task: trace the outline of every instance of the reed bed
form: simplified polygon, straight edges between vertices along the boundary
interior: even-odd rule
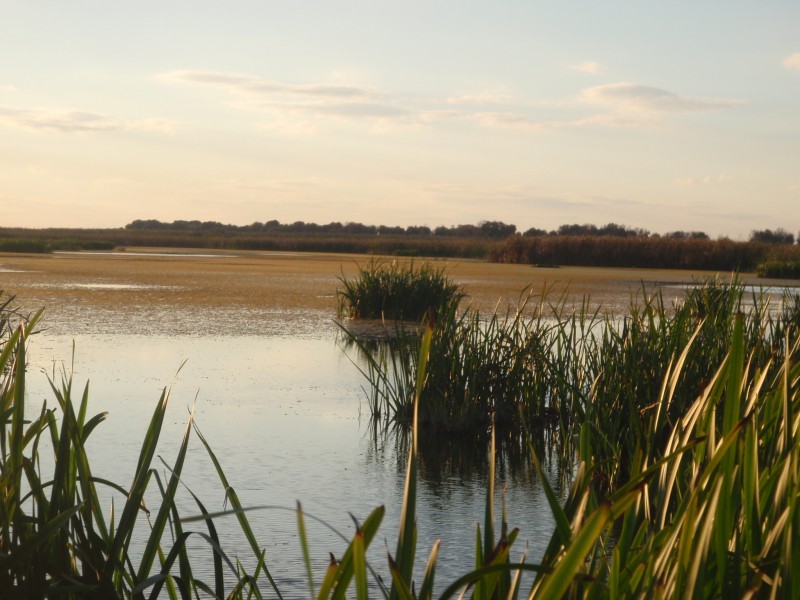
[[[548,290],[523,294],[515,311],[484,318],[478,311],[450,312],[443,315],[434,335],[427,376],[422,392],[421,421],[428,430],[462,436],[485,436],[491,424],[518,434],[525,427],[556,426],[564,458],[568,458],[581,427],[588,423],[603,435],[596,452],[603,452],[605,465],[595,474],[611,489],[628,476],[634,449],[639,447],[645,435],[642,415],[657,403],[668,367],[688,347],[682,373],[666,418],[677,419],[706,384],[728,351],[736,315],[746,310],[745,346],[756,354],[759,364],[783,352],[780,340],[800,316],[799,297],[786,294],[779,307],[769,303],[765,295],[756,293],[746,299],[745,287],[736,281],[726,285],[713,278],[689,288],[684,298],[669,304],[661,294],[647,296],[644,291],[632,300],[629,312],[622,316],[590,311],[588,301],[576,307],[568,307],[563,296],[550,300]],[[361,349],[359,365],[368,381],[368,402],[373,418],[408,427],[410,423],[419,339],[415,331],[398,325],[396,339],[391,344],[367,347],[353,331],[344,330],[350,342]]]
[[[499,572],[516,574],[529,568],[537,573],[528,598],[749,597],[793,598],[800,594],[794,574],[800,566],[800,558],[795,550],[800,519],[800,444],[800,303],[797,296],[785,296],[779,306],[772,306],[764,294],[755,294],[745,303],[744,288],[735,281],[728,286],[712,280],[688,291],[685,301],[668,308],[660,294],[635,305],[622,321],[583,312],[543,321],[539,311],[524,319],[516,315],[487,322],[461,317],[442,327],[473,327],[507,341],[516,329],[545,337],[546,352],[530,352],[530,341],[517,345],[516,352],[543,359],[527,363],[529,368],[563,370],[549,381],[543,402],[558,413],[561,451],[574,458],[575,477],[567,502],[561,506],[545,477],[541,478],[557,524],[549,547],[538,566],[511,562],[498,566]],[[394,402],[404,409],[383,419],[407,421],[405,374],[415,373],[417,384],[411,405],[415,432],[427,401],[436,402],[436,337],[430,343],[430,359],[406,372],[402,363],[387,362],[387,353],[368,362],[366,373],[373,385],[373,401],[391,411]],[[524,396],[516,395],[520,424],[530,439],[535,468],[541,471],[534,442],[538,436],[525,412]],[[485,570],[479,569],[448,587],[441,597],[450,597]],[[399,371],[405,375],[373,379],[378,372]],[[489,396],[487,408],[496,409],[498,398]],[[393,361],[414,353],[390,353]],[[497,364],[514,365],[514,361],[493,361]],[[403,388],[390,387],[400,379]],[[486,338],[475,338],[485,347]]]

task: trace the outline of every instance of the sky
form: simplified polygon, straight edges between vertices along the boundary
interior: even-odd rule
[[[698,230],[745,240],[753,229],[782,227],[796,235],[800,226],[800,1],[627,1],[577,2],[434,0],[225,1],[0,0],[0,227],[121,227],[136,219],[216,221],[241,225],[264,221],[447,226],[493,220],[550,230],[562,224],[620,224],[661,233]]]

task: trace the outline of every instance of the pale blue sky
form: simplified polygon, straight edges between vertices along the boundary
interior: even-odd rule
[[[619,223],[658,232],[693,229],[743,240],[753,228],[783,227],[797,234],[800,215],[800,2],[468,2],[460,1],[194,2],[0,1],[0,225],[118,227],[136,219],[200,219],[242,224],[266,220],[439,226],[493,220],[548,229],[567,223]]]

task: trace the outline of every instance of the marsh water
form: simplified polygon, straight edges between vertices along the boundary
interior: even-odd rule
[[[336,343],[336,330],[322,318],[318,329],[301,336],[144,336],[127,333],[70,336],[39,334],[31,345],[28,402],[35,407],[53,399],[45,375],[72,370],[77,395],[89,380],[91,413],[109,411],[108,420],[94,432],[87,445],[95,475],[125,484],[131,480],[146,426],[164,385],[171,385],[170,407],[158,454],[170,465],[174,459],[191,410],[245,507],[271,506],[252,511],[248,516],[258,539],[267,552],[267,563],[274,577],[290,589],[304,579],[295,516],[274,506],[292,509],[299,499],[306,511],[350,536],[354,526],[348,512],[362,521],[373,508],[384,504],[388,513],[376,543],[372,559],[382,567],[387,546],[394,550],[404,486],[405,446],[401,437],[374,431],[364,410],[361,375]],[[440,567],[444,579],[470,568],[475,524],[482,519],[487,472],[485,454],[471,446],[472,453],[426,457],[428,462],[442,460],[442,464],[423,465],[419,501],[420,554],[427,554],[436,538],[442,540]],[[552,525],[546,501],[530,472],[501,465],[498,489],[505,483],[509,521],[522,530],[520,549],[527,547],[534,560],[548,540]],[[224,490],[200,443],[194,438],[183,480],[211,511],[224,508]],[[329,551],[340,557],[346,545],[327,529],[311,522],[309,535],[321,568]],[[231,554],[250,555],[233,518],[218,524]],[[185,509],[190,515],[198,512],[186,496]]]

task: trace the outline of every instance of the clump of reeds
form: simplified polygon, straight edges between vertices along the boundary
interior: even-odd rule
[[[759,277],[764,278],[791,279],[800,279],[800,261],[794,260],[773,260],[760,263],[757,265],[756,272]]]
[[[337,316],[350,318],[418,321],[430,310],[444,312],[455,309],[465,296],[462,287],[448,278],[442,268],[436,268],[426,262],[419,266],[412,262],[386,262],[374,259],[359,267],[358,275],[352,279],[340,277],[342,288],[337,289]]]
[[[581,545],[583,558],[573,564],[571,577],[558,590],[576,597],[687,597],[696,598],[727,597],[796,598],[800,590],[795,575],[799,566],[796,546],[800,512],[800,445],[798,434],[800,403],[800,339],[796,326],[770,344],[783,349],[769,356],[749,345],[746,317],[738,312],[725,343],[727,350],[721,360],[712,362],[713,374],[693,391],[680,389],[687,376],[688,359],[700,335],[693,336],[665,368],[660,389],[652,405],[642,407],[631,426],[641,432],[629,447],[632,459],[628,471],[610,494],[598,494],[597,477],[607,469],[604,446],[619,446],[598,421],[585,421],[580,428],[578,445],[579,467],[569,500],[563,508],[551,501],[557,525],[551,544],[541,562],[548,567],[565,562],[565,550]],[[545,585],[543,581],[534,584],[534,597]]]
[[[746,309],[745,345],[761,361],[783,353],[780,342],[786,330],[799,316],[798,304],[785,297],[781,311],[768,303],[765,296],[756,293],[745,307],[743,286],[736,281],[727,285],[711,279],[690,288],[683,299],[668,305],[660,294],[635,298],[627,315],[602,315],[584,303],[571,311],[560,298],[550,303],[546,290],[540,295],[525,294],[515,312],[485,318],[475,311],[442,314],[434,336],[419,416],[428,430],[480,437],[492,423],[520,432],[523,427],[556,424],[565,459],[584,422],[605,433],[594,452],[603,457],[595,477],[611,489],[627,477],[635,452],[645,435],[642,415],[659,400],[664,374],[691,339],[684,362],[682,379],[676,383],[675,402],[671,403],[666,418],[673,420],[682,415],[688,403],[702,389],[728,351],[736,315]],[[362,345],[363,371],[369,382],[369,403],[374,418],[409,425],[420,336],[414,331],[401,330],[394,343],[370,349]]]
[[[573,418],[561,426],[567,435],[561,441],[577,459],[574,483],[563,507],[545,477],[540,478],[557,524],[550,543],[539,565],[505,562],[494,571],[484,567],[455,581],[441,597],[457,596],[469,582],[491,573],[513,574],[527,569],[537,573],[528,598],[661,597],[796,597],[800,591],[794,574],[800,566],[796,546],[800,507],[800,304],[786,302],[777,310],[759,293],[745,306],[742,285],[710,281],[688,291],[685,301],[668,310],[661,296],[650,298],[620,321],[588,319],[559,320],[552,330],[550,368],[563,351],[563,343],[580,341],[575,357],[561,365],[588,371],[571,385]],[[424,405],[419,388],[436,368],[433,341],[428,361],[417,366],[412,415],[414,432]],[[535,468],[541,472],[533,445],[537,436],[522,419],[530,436]],[[508,598],[517,598],[521,590],[512,587]],[[575,376],[565,369],[562,380]],[[582,328],[588,322],[599,329]]]

